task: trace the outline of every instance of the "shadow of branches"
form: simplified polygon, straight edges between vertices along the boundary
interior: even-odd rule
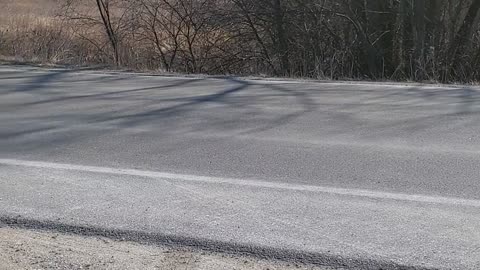
[[[320,83],[316,82],[290,83],[247,80],[231,77],[187,78],[170,77],[114,76],[92,76],[73,70],[59,70],[22,78],[22,74],[0,73],[4,84],[0,89],[3,101],[1,111],[8,114],[0,137],[11,139],[47,132],[61,134],[65,131],[93,127],[106,133],[110,130],[127,130],[136,128],[159,135],[164,133],[201,132],[213,134],[219,132],[236,135],[260,134],[283,127],[290,131],[299,128],[313,136],[335,136],[355,133],[359,136],[367,139],[392,136],[402,132],[415,133],[436,129],[451,132],[451,128],[461,127],[468,123],[475,126],[480,104],[480,92],[473,87],[453,88],[431,87],[399,87],[393,86]],[[15,103],[8,100],[16,95]],[[468,119],[459,121],[461,117]]]

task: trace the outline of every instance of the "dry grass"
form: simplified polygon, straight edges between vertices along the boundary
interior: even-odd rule
[[[94,1],[84,2],[76,2],[75,9],[81,16],[76,14],[72,17],[86,17],[98,20],[76,20],[66,19],[61,9],[63,0],[0,0],[0,5],[4,7],[0,12],[0,58],[17,61],[38,62],[49,64],[88,65],[114,65],[113,52],[99,19]],[[121,49],[122,66],[130,69],[143,70],[154,70],[163,68],[157,48],[153,45],[151,33],[140,33],[129,30],[122,30]],[[214,31],[197,35],[192,51],[184,37],[176,41],[183,44],[175,49],[177,54],[174,71],[183,72],[209,72],[205,69],[191,67],[193,55],[197,58],[195,62],[199,65],[221,66],[218,62],[224,51],[211,49],[211,42],[217,42],[223,38]],[[167,47],[173,42],[166,42],[161,45],[166,51],[173,51],[174,49]],[[157,33],[163,41],[169,37],[163,33]],[[117,17],[121,17],[121,12],[113,10]]]
[[[77,64],[84,64],[87,60],[86,54],[95,54],[85,40],[78,38],[74,33],[71,24],[67,21],[63,20],[58,16],[61,6],[61,0],[0,0],[0,31],[0,58],[9,60],[48,63]]]
[[[43,19],[53,17],[57,7],[59,6],[59,2],[55,0],[0,0],[0,6],[2,7],[0,10],[0,22],[3,27],[5,23],[14,20],[20,17],[25,17],[37,19]]]

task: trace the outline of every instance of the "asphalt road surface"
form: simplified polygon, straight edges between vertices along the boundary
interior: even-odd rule
[[[369,269],[480,269],[480,91],[474,87],[450,87],[389,84],[304,82],[191,77],[152,76],[94,71],[50,70],[2,66],[0,70],[0,223],[23,227],[63,231],[226,252],[338,267]]]

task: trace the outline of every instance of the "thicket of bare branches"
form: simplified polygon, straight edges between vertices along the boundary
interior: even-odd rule
[[[254,74],[322,78],[353,78],[403,80],[461,81],[468,82],[480,80],[480,43],[479,20],[480,0],[235,0],[57,0],[59,9],[52,23],[27,27],[11,25],[9,29],[0,30],[0,54],[20,55],[24,58],[35,57],[42,60],[78,64],[105,64],[137,69],[157,69],[174,72],[225,74]]]

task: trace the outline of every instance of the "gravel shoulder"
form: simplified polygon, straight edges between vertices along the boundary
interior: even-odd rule
[[[116,241],[106,238],[81,236],[70,234],[61,234],[53,232],[28,230],[6,227],[1,227],[0,232],[0,269],[10,270],[19,269],[196,269],[200,270],[217,269],[261,270],[259,269],[281,270],[300,269],[323,270],[330,269],[313,266],[308,266],[282,262],[262,260],[250,257],[245,257],[222,254],[218,254],[159,246],[147,245],[124,241]]]

